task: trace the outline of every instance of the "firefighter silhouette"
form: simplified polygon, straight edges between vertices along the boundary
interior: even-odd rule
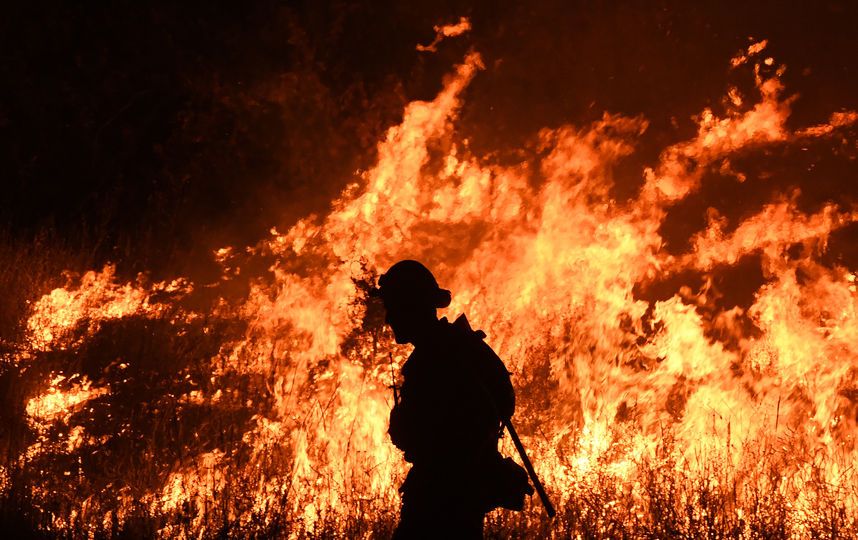
[[[414,350],[402,368],[400,396],[390,415],[389,434],[393,443],[412,466],[400,490],[402,501],[400,520],[393,539],[428,538],[482,538],[484,515],[497,507],[522,509],[525,496],[533,492],[525,471],[509,458],[502,457],[498,450],[498,440],[502,433],[502,418],[513,415],[515,399],[509,375],[502,361],[483,340],[485,333],[472,330],[463,314],[452,323],[437,317],[436,310],[450,305],[451,293],[441,288],[430,271],[418,261],[404,260],[393,265],[379,280],[379,287],[372,292],[383,300],[387,321],[398,344],[414,344]]]

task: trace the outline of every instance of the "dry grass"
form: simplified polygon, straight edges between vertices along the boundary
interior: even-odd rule
[[[523,513],[499,511],[487,516],[486,538],[617,538],[630,539],[705,538],[709,539],[858,538],[858,519],[847,510],[856,504],[856,491],[846,492],[822,482],[803,485],[805,503],[797,509],[795,496],[775,469],[783,464],[781,457],[769,448],[769,455],[739,471],[717,459],[702,463],[702,468],[693,472],[668,459],[642,461],[633,482],[621,482],[606,469],[590,471],[568,486],[551,485],[555,501],[561,501],[555,520],[548,520],[535,497]],[[27,489],[34,483],[45,483],[37,471],[26,468],[13,471],[12,489],[5,493],[2,515],[8,529],[21,536],[43,536],[47,538],[130,538],[151,537],[161,533],[170,537],[203,538],[388,538],[397,520],[396,501],[350,494],[337,509],[320,508],[315,523],[307,523],[301,509],[296,509],[289,493],[262,512],[252,513],[252,479],[237,476],[206,499],[202,514],[190,503],[168,513],[153,513],[150,506],[140,501],[125,509],[123,518],[118,520],[114,486],[140,484],[139,476],[158,476],[157,466],[139,468],[112,486],[102,486],[101,497],[81,480],[70,480],[53,485],[58,491],[50,497],[36,497]],[[63,516],[69,525],[52,532],[51,515]],[[288,482],[287,477],[272,477],[271,482]],[[313,493],[299,486],[310,499]]]

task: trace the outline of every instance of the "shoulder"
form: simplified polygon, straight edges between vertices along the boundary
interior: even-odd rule
[[[485,342],[486,334],[481,330],[473,330],[464,314],[458,317],[453,323],[448,324],[450,333],[459,345],[468,350],[469,353],[479,359],[480,363],[485,366],[488,365],[493,367],[500,368],[506,371],[502,361],[492,348]]]
[[[485,344],[483,340],[486,334],[480,330],[473,330],[463,313],[454,322],[449,323],[446,318],[442,319],[442,324],[444,341],[459,348],[472,349],[482,348]]]

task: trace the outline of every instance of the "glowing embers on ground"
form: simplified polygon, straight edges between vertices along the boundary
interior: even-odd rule
[[[448,315],[466,312],[514,372],[519,404],[516,419],[539,472],[564,509],[556,526],[575,533],[590,522],[596,535],[645,530],[659,537],[661,505],[673,505],[674,525],[692,535],[706,524],[705,496],[721,501],[723,527],[749,531],[774,508],[783,513],[791,535],[810,532],[827,497],[854,515],[856,500],[842,494],[858,482],[847,466],[855,460],[858,354],[858,300],[853,272],[822,260],[830,233],[856,220],[856,209],[829,204],[812,213],[801,211],[797,192],[773,193],[767,202],[733,223],[713,209],[705,228],[688,239],[688,253],[670,254],[660,233],[670,207],[699,190],[706,171],[719,170],[726,181],[756,182],[731,162],[734,154],[840,135],[858,121],[855,112],[836,113],[828,124],[790,131],[786,124],[791,102],[779,79],[784,70],[765,57],[762,41],[732,61],[736,70],[753,63],[757,96],[745,96],[731,87],[723,117],[708,109],[699,114],[697,135],[662,150],[659,161],[643,171],[640,198],[622,202],[612,198],[613,170],[650,126],[645,118],[607,114],[588,126],[563,126],[538,133],[539,160],[505,167],[471,153],[455,133],[462,92],[483,67],[479,54],[469,53],[433,101],[411,103],[378,146],[378,162],[336,200],[328,216],[309,216],[251,249],[224,248],[213,255],[225,270],[221,280],[205,286],[216,297],[208,311],[184,306],[194,288],[185,281],[118,284],[110,267],[42,297],[29,319],[29,355],[52,352],[74,354],[109,321],[127,319],[204,321],[199,331],[210,340],[218,323],[231,330],[181,374],[190,382],[162,400],[195,414],[223,414],[231,423],[193,431],[177,462],[152,473],[153,485],[120,499],[119,523],[132,513],[134,500],[162,519],[161,535],[214,535],[226,521],[236,530],[288,530],[288,534],[368,534],[395,514],[403,463],[386,436],[391,368],[396,372],[408,353],[392,343],[375,305],[366,302],[361,283],[402,257],[423,259],[455,295]],[[28,415],[45,427],[110,394],[82,378],[64,389],[49,389],[29,397]],[[721,304],[714,273],[750,260],[763,278],[744,305]],[[688,275],[698,276],[701,286],[677,285],[664,297],[646,300],[636,288]],[[536,507],[516,526],[548,531]],[[273,260],[266,274],[248,277],[242,266],[258,260]],[[246,286],[240,299],[225,293],[236,282]],[[74,441],[86,434],[70,425]]]

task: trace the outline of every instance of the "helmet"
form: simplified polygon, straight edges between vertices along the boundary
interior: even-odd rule
[[[414,304],[430,305],[435,308],[445,308],[451,303],[451,294],[449,290],[441,289],[431,271],[422,264],[413,260],[402,260],[393,265],[390,269],[379,278],[379,287],[373,290],[372,295],[380,297],[387,302],[394,302]]]

